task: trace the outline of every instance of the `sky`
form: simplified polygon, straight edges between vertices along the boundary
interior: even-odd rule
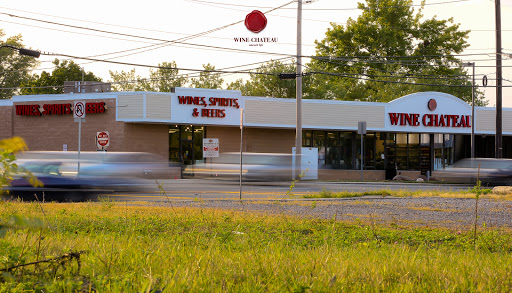
[[[73,58],[76,63],[106,81],[111,80],[109,71],[129,71],[135,68],[138,75],[149,78],[149,68],[137,65],[157,66],[161,62],[175,61],[178,68],[201,70],[206,63],[214,65],[216,69],[235,70],[247,70],[257,68],[261,63],[297,55],[297,2],[270,0],[253,1],[243,0],[175,0],[165,1],[149,0],[132,2],[88,0],[70,5],[70,1],[52,0],[2,0],[0,4],[0,27],[9,36],[22,34],[24,46],[47,53],[106,60],[129,64],[117,64],[91,61]],[[460,58],[465,62],[475,62],[476,85],[481,86],[484,74],[489,79],[488,88],[482,88],[489,106],[495,106],[496,88],[496,63],[495,2],[491,0],[426,0],[423,20],[435,17],[441,19],[453,18],[454,23],[460,24],[460,30],[471,30],[468,41],[469,45]],[[302,55],[315,55],[315,40],[322,40],[331,22],[344,25],[348,18],[356,19],[360,13],[355,0],[312,0],[303,2],[302,23]],[[512,107],[512,17],[512,0],[501,0],[503,69],[503,107]],[[254,10],[264,11],[268,26],[258,34],[248,31],[243,22],[247,14]],[[36,73],[53,70],[52,62],[56,57],[63,61],[68,57],[43,55],[39,58],[40,64]],[[234,38],[253,38],[272,38],[277,41],[256,46],[252,43],[236,42]],[[222,76],[226,83],[241,78],[249,78],[248,74],[229,73]],[[197,71],[180,70],[180,73],[187,73],[192,77],[197,75]],[[169,41],[182,40],[180,44]],[[421,1],[413,0],[417,6]],[[166,43],[160,46],[148,46]]]

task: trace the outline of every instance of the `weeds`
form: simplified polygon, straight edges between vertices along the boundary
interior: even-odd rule
[[[460,231],[381,226],[372,218],[369,225],[356,225],[339,222],[336,215],[328,220],[295,218],[289,215],[287,222],[272,215],[217,210],[213,213],[206,213],[198,208],[144,207],[114,205],[107,210],[100,208],[104,203],[64,204],[45,204],[46,219],[55,227],[55,234],[44,228],[39,236],[29,228],[17,229],[6,228],[0,245],[0,269],[9,270],[17,263],[29,265],[13,269],[18,272],[0,280],[0,291],[18,291],[21,287],[38,291],[69,292],[106,292],[237,291],[291,291],[295,289],[316,292],[335,291],[340,288],[356,292],[373,291],[377,288],[385,292],[408,291],[411,287],[423,291],[471,291],[478,285],[493,291],[510,291],[509,273],[512,269],[512,235],[499,230],[482,230],[476,240],[471,231]],[[0,222],[12,225],[15,221],[31,223],[34,215],[41,213],[28,203],[14,203],[0,206]],[[40,261],[53,260],[47,263],[34,264],[37,252],[36,237],[42,239]],[[14,211],[27,215],[25,220],[10,218]],[[71,258],[70,247],[77,252],[88,251],[77,258]]]

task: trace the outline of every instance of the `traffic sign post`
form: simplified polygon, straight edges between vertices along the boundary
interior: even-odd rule
[[[84,101],[75,101],[73,107],[73,113],[75,120],[75,122],[79,122],[78,143],[77,164],[77,177],[79,177],[80,171],[80,160],[81,140],[81,125],[82,121],[85,121],[86,110]]]
[[[110,140],[109,132],[107,131],[103,131],[101,132],[97,132],[96,138],[96,142],[98,149],[102,149],[103,150],[104,148],[109,146]]]

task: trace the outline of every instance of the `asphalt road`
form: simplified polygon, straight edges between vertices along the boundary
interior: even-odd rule
[[[297,182],[293,188],[291,182],[243,182],[241,189],[239,182],[206,179],[180,179],[176,180],[162,180],[157,183],[162,185],[161,190],[156,183],[148,192],[127,194],[125,193],[115,194],[109,197],[115,200],[124,201],[165,201],[171,199],[176,200],[185,199],[240,199],[279,199],[290,198],[289,193],[293,194],[295,198],[302,198],[305,194],[317,193],[325,189],[329,191],[351,191],[356,192],[372,190],[408,190],[412,191],[421,190],[467,190],[474,187],[470,185],[456,184],[416,183],[390,182],[335,182],[307,181]]]

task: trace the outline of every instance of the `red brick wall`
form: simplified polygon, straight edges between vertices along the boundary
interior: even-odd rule
[[[110,136],[110,144],[107,151],[141,151],[157,153],[168,157],[168,125],[132,124],[116,121],[115,99],[87,100],[87,102],[105,102],[107,107],[105,113],[91,114],[86,114],[86,121],[82,123],[81,134],[81,151],[93,151],[97,150],[95,137],[97,132],[108,131]],[[76,151],[78,147],[79,122],[75,122],[72,114],[65,115],[51,115],[33,116],[13,115],[14,130],[12,135],[22,137],[30,150],[36,150],[59,151],[63,150],[63,145],[67,144],[67,151]],[[44,102],[37,102],[15,103],[15,105],[32,104],[42,105],[46,103],[56,104],[61,103],[73,103],[73,101],[60,101]],[[4,107],[0,107],[0,121],[4,122]],[[0,135],[4,135],[5,130],[1,130]]]
[[[277,153],[287,153],[291,154],[292,149],[295,145],[295,130],[285,129],[273,129],[251,128],[244,128],[244,133],[243,152],[250,152]],[[220,152],[240,152],[240,128],[236,127],[226,127],[208,126],[206,132],[208,138],[219,138],[219,144]]]
[[[9,138],[13,136],[12,131],[12,106],[0,106],[0,140],[3,139]]]

